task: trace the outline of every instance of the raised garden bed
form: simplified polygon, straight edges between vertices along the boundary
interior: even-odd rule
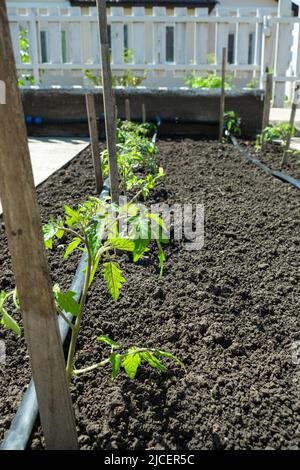
[[[140,261],[135,268],[130,262],[126,263],[127,282],[117,303],[113,302],[104,286],[96,283],[90,294],[83,326],[79,339],[80,358],[79,367],[91,363],[100,348],[94,338],[103,332],[126,346],[131,344],[155,346],[170,350],[182,358],[186,366],[185,372],[174,366],[164,375],[143,366],[134,382],[122,375],[112,384],[109,370],[101,370],[73,380],[72,391],[81,449],[283,449],[300,448],[299,409],[299,376],[291,356],[292,341],[300,340],[299,295],[299,194],[296,189],[264,174],[260,170],[245,162],[230,144],[188,140],[176,141],[159,141],[162,165],[166,171],[166,177],[152,195],[150,202],[187,203],[203,203],[205,208],[205,244],[201,251],[187,251],[180,242],[170,243],[164,278],[159,280],[157,263],[150,257]],[[61,214],[63,202],[73,206],[93,192],[94,180],[91,158],[88,149],[40,187],[38,192],[44,223],[51,215]],[[30,376],[24,343],[9,332],[1,330],[0,337],[5,338],[7,347],[7,366],[1,366],[0,391],[0,440],[8,428]],[[78,259],[74,256],[66,271],[62,258],[64,239],[49,256],[53,279],[66,287],[70,284]],[[0,250],[2,264],[0,289],[14,285],[2,226]],[[29,446],[34,449],[43,447],[40,430],[37,426]]]

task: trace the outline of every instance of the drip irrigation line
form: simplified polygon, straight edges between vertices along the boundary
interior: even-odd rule
[[[274,170],[269,167],[263,163],[258,159],[254,157],[243,147],[242,147],[234,136],[230,135],[231,140],[233,144],[239,151],[242,156],[248,161],[256,165],[263,171],[269,175],[277,178],[281,180],[290,184],[296,188],[300,190],[300,181],[280,171]]]

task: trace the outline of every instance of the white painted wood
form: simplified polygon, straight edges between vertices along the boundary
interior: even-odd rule
[[[111,37],[112,51],[111,56],[112,54],[112,64],[124,64],[124,25],[123,21],[120,21],[115,23],[115,22],[111,24]],[[124,11],[122,7],[111,7],[111,17],[124,17]]]
[[[82,63],[82,56],[81,33],[81,24],[80,20],[81,14],[81,9],[76,7],[75,7],[70,10],[70,16],[71,21],[69,25],[69,42],[70,62],[73,64],[78,64]]]
[[[57,18],[57,21],[53,22],[50,22],[48,27],[49,33],[49,38],[50,50],[49,52],[50,62],[54,64],[62,64],[62,58],[61,35],[61,24],[59,21],[59,13],[58,7],[54,9],[48,9],[49,16]]]
[[[223,7],[219,7],[217,8],[216,9],[216,19],[218,19],[218,17],[225,17],[225,22],[217,22],[216,25],[216,30],[215,53],[216,61],[219,66],[222,62],[222,57],[223,49],[224,47],[228,48],[228,25],[227,18],[226,18],[229,14],[228,9],[222,8]]]
[[[17,66],[21,63],[20,56],[19,34],[20,30],[19,27],[19,23],[17,19],[15,21],[10,21],[9,24],[11,35],[13,49],[15,61]],[[13,16],[17,17],[17,9],[15,8],[9,8],[8,11],[9,19]]]
[[[90,8],[91,21],[92,20],[96,19],[96,22],[92,21],[91,22],[90,26],[91,30],[90,32],[91,36],[91,62],[94,64],[101,64],[101,57],[99,49],[99,30],[97,22],[97,9],[95,8]]]
[[[141,18],[141,22],[136,22],[132,24],[132,46],[134,62],[136,64],[144,64],[145,60],[145,24]],[[132,7],[132,13],[134,17],[142,17],[145,15],[145,7]]]
[[[166,18],[166,7],[153,7],[154,23],[153,35],[154,47],[154,64],[158,65],[166,63],[166,32],[165,23],[154,21],[158,18],[163,19],[164,22]]]
[[[175,35],[174,48],[175,64],[184,64],[187,62],[186,39],[186,24],[183,18],[187,16],[187,8],[175,8],[174,11],[175,17],[182,17],[183,19],[182,23],[175,23]]]
[[[282,76],[286,75],[288,69],[291,61],[291,45],[292,32],[291,23],[287,22],[285,23],[277,23],[276,41],[276,45],[275,47],[276,51],[274,68],[275,72],[274,103],[274,107],[284,107],[285,91],[285,83],[277,82],[276,77],[280,75]],[[278,18],[287,18],[291,16],[291,0],[279,0],[278,9]]]
[[[195,52],[195,64],[207,64],[208,48],[208,24],[203,22],[199,23],[195,23],[195,42],[194,46]],[[204,8],[197,8],[195,14],[196,12],[196,17],[205,20],[208,15],[208,9]]]

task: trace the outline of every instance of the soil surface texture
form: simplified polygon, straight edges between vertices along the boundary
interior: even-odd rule
[[[77,423],[80,447],[86,449],[300,449],[300,366],[294,346],[300,340],[299,259],[300,250],[299,227],[300,193],[295,188],[267,175],[243,159],[233,145],[184,139],[158,141],[161,163],[166,173],[164,180],[151,196],[151,202],[203,204],[205,213],[204,246],[199,250],[190,250],[186,239],[171,242],[167,250],[167,260],[163,278],[159,279],[159,269],[155,256],[149,254],[134,266],[127,255],[121,259],[127,281],[117,304],[109,297],[100,272],[90,293],[82,329],[78,343],[76,367],[88,366],[104,356],[106,349],[94,340],[101,334],[106,334],[126,347],[131,345],[155,347],[177,354],[185,363],[185,371],[172,364],[164,375],[143,365],[135,381],[129,381],[123,373],[115,382],[111,381],[109,368],[97,371],[73,380],[71,388]],[[65,203],[73,207],[94,192],[91,152],[87,149],[41,186],[38,193],[43,221],[47,221],[50,215],[61,215]],[[0,364],[0,440],[8,429],[30,378],[29,362],[24,341],[1,329],[0,334],[6,345],[6,366]],[[66,240],[57,242],[48,257],[53,279],[64,287],[70,286],[79,257],[74,254],[67,263],[62,256]],[[8,289],[14,285],[2,218],[0,241],[0,289]],[[38,450],[44,446],[41,430],[38,422],[28,447]]]

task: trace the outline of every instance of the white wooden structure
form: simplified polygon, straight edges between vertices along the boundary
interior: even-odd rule
[[[279,0],[278,7],[218,7],[210,13],[204,8],[189,9],[185,8],[174,8],[171,12],[164,7],[154,7],[146,12],[144,7],[134,7],[130,8],[112,7],[108,10],[108,21],[110,30],[112,65],[113,73],[117,75],[123,73],[125,69],[132,69],[137,76],[147,74],[147,79],[143,84],[162,86],[184,85],[184,77],[193,71],[201,75],[208,71],[220,71],[221,65],[222,47],[228,47],[229,71],[233,71],[235,83],[242,86],[256,78],[263,86],[266,67],[274,68],[274,106],[282,106],[290,84],[300,79],[300,37],[299,26],[300,18],[292,16],[290,0]],[[100,63],[96,8],[92,7],[76,8],[63,1],[45,9],[38,1],[35,7],[20,8],[20,3],[29,4],[33,2],[8,2],[8,11],[17,67],[20,72],[33,75],[35,84],[52,85],[88,85],[84,71],[89,70],[99,72]],[[30,44],[29,59],[26,64],[21,56],[19,40],[20,28],[27,30]],[[133,50],[133,60],[124,63],[124,48]]]

